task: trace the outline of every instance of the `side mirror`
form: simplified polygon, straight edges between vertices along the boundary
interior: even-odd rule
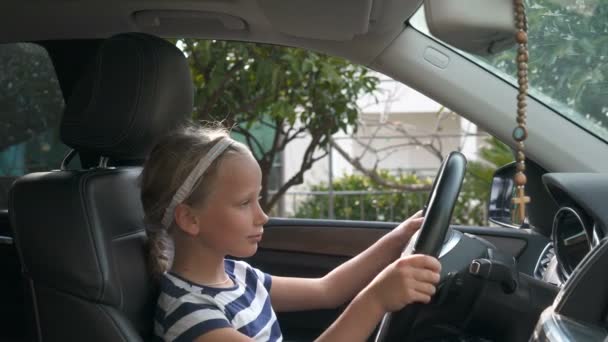
[[[516,172],[516,163],[512,162],[501,167],[496,170],[493,176],[488,204],[488,220],[493,223],[504,226],[519,227],[513,223],[512,214],[513,207],[512,200],[515,189],[513,178]]]

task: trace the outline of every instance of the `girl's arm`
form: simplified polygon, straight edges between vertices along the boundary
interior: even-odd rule
[[[365,341],[370,335],[384,314],[388,312],[396,311],[413,302],[428,303],[435,292],[435,285],[439,280],[439,274],[441,266],[437,259],[424,255],[414,255],[398,259],[387,267],[367,286],[354,298],[346,309],[336,321],[315,341],[320,342]]]
[[[216,341],[233,342],[254,342],[254,340],[247,336],[232,328],[224,328],[220,329],[217,329],[207,333],[195,339],[195,342],[212,342]]]
[[[380,271],[400,256],[403,249],[416,230],[418,230],[423,220],[421,210],[383,237],[363,252],[338,267],[322,278],[315,279],[282,277],[272,276],[271,298],[274,311],[293,311],[328,308],[335,308],[354,298]]]

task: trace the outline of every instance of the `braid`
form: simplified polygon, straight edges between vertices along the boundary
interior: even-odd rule
[[[147,229],[148,239],[147,247],[148,251],[148,265],[154,277],[157,278],[165,272],[171,267],[173,256],[173,242],[166,229],[151,230]]]

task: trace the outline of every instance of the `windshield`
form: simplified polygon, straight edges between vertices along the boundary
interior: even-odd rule
[[[605,141],[608,140],[608,1],[598,0],[535,0],[526,2],[529,30],[529,48],[530,52],[529,69],[530,95]],[[515,47],[496,55],[483,57],[470,55],[461,51],[459,52],[498,76],[516,85]],[[411,20],[412,26],[429,36],[424,15],[423,8]]]

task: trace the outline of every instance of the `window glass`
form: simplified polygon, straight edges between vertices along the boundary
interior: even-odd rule
[[[479,129],[472,123],[435,101],[391,78],[337,57],[325,55],[302,49],[255,43],[192,39],[178,39],[172,41],[184,53],[190,65],[195,91],[193,121],[219,121],[231,128],[232,136],[250,147],[263,172],[261,205],[270,215],[278,217],[380,221],[399,221],[414,213],[424,205],[430,185],[443,158],[452,150],[462,151],[469,160],[469,171],[453,216],[455,224],[487,225],[486,201],[494,169],[512,160],[511,150]]]
[[[11,44],[0,44],[0,208],[6,208],[8,188],[16,177],[32,172],[58,168],[67,148],[59,141],[58,130],[59,120],[64,108],[64,101],[52,63],[45,49],[36,44],[26,43],[15,43]]]
[[[603,140],[608,142],[608,54],[608,2],[597,0],[536,0],[526,2],[529,32],[529,71],[530,95]],[[517,67],[515,63],[516,47],[492,56],[482,57],[459,52],[489,71],[515,85],[517,84]],[[423,8],[411,20],[412,25],[420,31],[430,36],[426,23]]]

